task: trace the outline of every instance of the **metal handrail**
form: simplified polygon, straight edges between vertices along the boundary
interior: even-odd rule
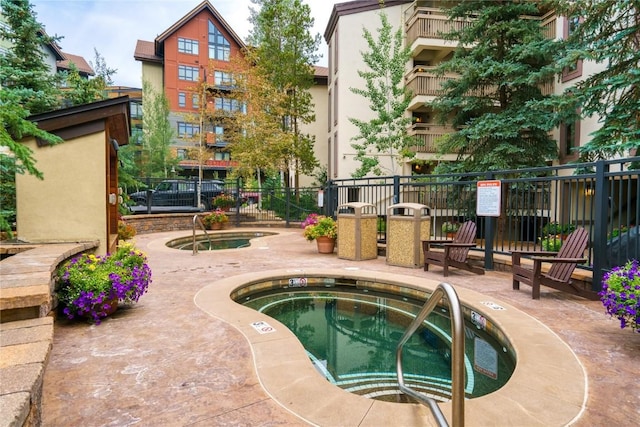
[[[193,238],[192,255],[196,255],[198,252],[198,247],[196,243],[196,224],[199,224],[200,228],[202,229],[204,233],[207,237],[209,243],[209,247],[211,247],[212,243],[211,239],[209,235],[206,230],[206,228],[198,215],[194,215],[193,220]]]
[[[397,346],[396,355],[398,383],[400,391],[416,399],[422,403],[428,405],[439,426],[445,426],[449,425],[435,399],[429,397],[405,385],[402,367],[402,349],[404,345],[433,310],[441,299],[445,296],[450,309],[450,313],[452,348],[452,425],[456,427],[464,427],[464,379],[465,375],[464,364],[464,327],[462,311],[459,299],[453,287],[447,283],[440,283],[409,326],[402,337]]]

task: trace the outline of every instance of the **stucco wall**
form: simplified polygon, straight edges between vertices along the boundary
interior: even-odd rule
[[[328,117],[327,108],[327,87],[325,84],[319,85],[315,84],[310,90],[311,97],[314,105],[315,121],[301,126],[301,132],[315,136],[314,153],[321,167],[326,167],[328,163],[327,128]],[[302,175],[300,177],[300,186],[309,186],[316,181],[315,177]]]
[[[34,139],[24,142],[32,150],[37,161],[37,167],[44,175],[44,181],[27,174],[16,176],[17,206],[17,236],[19,240],[36,243],[49,242],[101,241],[97,253],[105,253],[108,247],[106,226],[107,222],[107,189],[106,174],[107,152],[104,132],[98,132],[83,137],[75,138],[53,146],[37,147]]]

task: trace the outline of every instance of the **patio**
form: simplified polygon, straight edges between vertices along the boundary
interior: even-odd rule
[[[138,247],[148,254],[153,273],[153,282],[147,295],[131,308],[122,308],[98,327],[60,319],[56,322],[53,348],[45,375],[43,397],[43,425],[161,425],[165,426],[206,425],[308,425],[305,421],[286,409],[265,391],[256,374],[252,350],[244,337],[235,327],[205,313],[194,304],[194,297],[202,288],[218,280],[245,273],[277,269],[350,268],[415,276],[417,281],[424,279],[443,281],[440,268],[429,271],[386,265],[384,257],[368,261],[339,260],[336,255],[318,255],[314,244],[307,242],[299,229],[270,229],[280,235],[263,238],[247,249],[216,251],[192,256],[191,251],[179,251],[165,247],[164,243],[173,238],[188,235],[188,231],[139,235],[135,238]],[[640,353],[640,334],[620,329],[617,321],[606,316],[600,302],[586,300],[543,288],[540,300],[531,300],[531,289],[525,286],[519,291],[512,291],[510,273],[492,272],[479,276],[455,269],[446,280],[457,288],[467,288],[512,305],[542,322],[570,346],[586,370],[588,381],[588,396],[582,416],[575,421],[575,426],[624,425],[640,417],[640,384],[637,380],[637,358]],[[495,425],[504,425],[505,420],[495,420]],[[467,425],[480,425],[468,418]]]

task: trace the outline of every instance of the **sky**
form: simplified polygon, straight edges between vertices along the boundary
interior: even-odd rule
[[[137,39],[151,41],[202,2],[202,0],[30,0],[36,14],[36,19],[50,36],[63,36],[59,43],[63,52],[82,56],[87,62],[95,63],[94,47],[104,59],[107,66],[118,71],[113,78],[115,85],[141,87],[141,63],[133,58]],[[251,26],[248,20],[250,6],[256,7],[248,0],[210,0],[211,4],[227,22],[240,38],[246,41]],[[321,39],[319,52],[322,56],[317,65],[327,66],[327,47],[323,36],[334,4],[349,0],[302,0],[305,4],[309,5],[315,22],[312,34],[320,33]]]

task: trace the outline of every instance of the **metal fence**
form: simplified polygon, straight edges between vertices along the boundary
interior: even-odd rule
[[[638,171],[626,168],[630,163],[640,161],[640,157],[624,159],[575,164],[552,167],[471,174],[393,176],[387,177],[337,180],[332,182],[327,190],[328,200],[327,212],[335,215],[339,206],[351,202],[363,202],[373,204],[383,221],[390,206],[400,203],[418,203],[429,207],[433,226],[432,235],[438,238],[444,234],[441,228],[443,222],[461,222],[472,219],[478,226],[478,250],[485,251],[485,267],[492,268],[493,253],[508,253],[515,249],[541,249],[544,240],[550,236],[566,234],[577,227],[584,227],[589,233],[588,262],[579,268],[592,270],[594,287],[599,285],[602,271],[640,256],[640,188],[638,184]],[[500,182],[500,217],[477,216],[477,195],[478,181],[495,180]]]
[[[246,186],[239,180],[222,182],[221,192],[233,196],[233,203],[229,211],[230,221],[236,225],[278,223],[297,226],[310,213],[322,213],[336,217],[342,205],[353,202],[363,202],[375,206],[379,218],[379,242],[386,242],[385,223],[389,207],[401,203],[417,203],[428,207],[431,216],[432,236],[443,237],[442,225],[444,221],[458,223],[471,219],[478,224],[478,250],[484,252],[485,268],[492,269],[493,254],[507,254],[514,249],[541,249],[546,238],[567,233],[577,227],[583,227],[589,231],[590,241],[586,255],[588,260],[581,268],[593,271],[593,287],[599,286],[602,271],[640,256],[640,188],[638,184],[638,170],[628,170],[629,163],[640,162],[640,157],[625,159],[566,165],[553,167],[468,174],[396,176],[368,178],[333,180],[324,188],[255,188]],[[498,217],[477,216],[478,198],[477,194],[478,182],[487,180],[500,182],[500,213]],[[193,211],[215,208],[212,197],[210,206],[205,206],[192,194],[189,206],[153,206],[151,199],[143,206],[131,206],[133,213]],[[144,178],[145,187],[154,188],[156,183]],[[145,189],[129,188],[128,195]]]

